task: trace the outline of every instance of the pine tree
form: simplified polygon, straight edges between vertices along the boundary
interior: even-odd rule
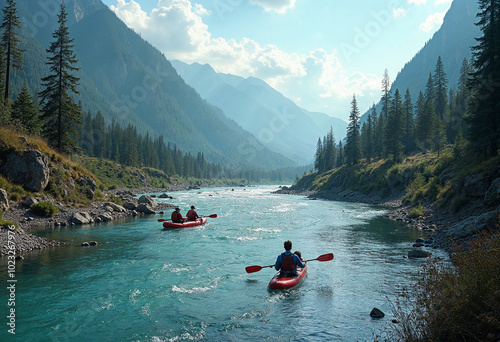
[[[500,0],[479,0],[480,13],[478,13],[479,21],[477,24],[483,32],[483,36],[477,39],[478,45],[473,47],[473,63],[474,70],[470,84],[472,92],[472,98],[470,103],[469,114],[466,119],[469,126],[468,131],[468,137],[472,148],[476,151],[481,153],[485,157],[497,156],[500,142],[500,111],[498,100],[500,97],[500,27]]]
[[[390,103],[391,99],[390,90],[390,81],[388,71],[389,70],[385,69],[384,74],[384,76],[382,82],[382,100],[381,98],[382,105],[382,109],[381,114],[383,114],[385,119],[386,118],[387,118],[389,111]]]
[[[322,159],[323,147],[322,143],[321,138],[318,138],[316,150],[315,154],[314,167],[318,172],[321,172],[322,168]]]
[[[410,154],[415,148],[415,129],[414,108],[411,96],[409,89],[407,89],[406,92],[403,105],[404,109],[405,121],[405,139],[404,137],[405,153],[406,155]]]
[[[433,144],[434,149],[438,152],[438,156],[440,155],[440,151],[443,150],[444,147],[446,143],[446,136],[444,124],[437,114],[435,114],[433,118],[433,124],[431,128],[431,140]]]
[[[331,169],[335,168],[336,164],[336,155],[337,153],[335,145],[336,145],[333,131],[333,127],[331,127],[326,137],[326,147],[324,152],[325,154],[325,171],[331,170]]]
[[[27,89],[27,87],[25,84],[20,94],[16,98],[12,105],[12,117],[13,121],[17,123],[21,126],[23,130],[30,134],[39,134],[41,129],[40,117],[40,113],[38,107],[36,103],[32,98]]]
[[[435,89],[435,113],[439,116],[440,120],[444,120],[446,116],[445,117],[445,112],[447,107],[448,99],[448,88],[447,90],[448,80],[446,74],[444,70],[444,66],[442,62],[441,56],[439,56],[436,65],[435,72],[433,76],[433,82]]]
[[[351,104],[351,110],[349,118],[349,123],[347,129],[347,133],[345,151],[345,159],[347,164],[353,165],[358,164],[361,158],[361,149],[360,128],[359,123],[360,115],[356,99],[354,94]]]
[[[43,134],[48,140],[51,145],[64,152],[70,152],[75,150],[77,146],[75,139],[77,135],[76,127],[81,124],[81,109],[79,105],[75,103],[69,93],[79,94],[77,88],[79,78],[70,73],[80,70],[74,66],[78,61],[72,49],[74,48],[73,41],[69,36],[69,31],[67,25],[67,15],[64,1],[63,0],[58,17],[58,28],[53,34],[54,40],[47,51],[49,55],[47,63],[51,73],[49,76],[42,78],[42,85],[45,89],[40,94],[41,98],[42,116],[45,122],[43,130]]]
[[[458,83],[458,90],[456,93],[454,104],[452,109],[450,109],[449,136],[449,141],[453,142],[457,134],[459,129],[461,129],[463,136],[467,134],[466,127],[464,124],[464,118],[470,98],[471,94],[470,90],[468,86],[469,81],[471,72],[472,72],[470,63],[464,58],[461,68]]]
[[[434,81],[432,77],[432,74],[429,73],[428,81],[426,85],[425,96],[425,101],[431,103],[434,108],[435,94],[435,90]]]
[[[433,126],[435,113],[434,112],[434,107],[432,103],[425,100],[424,95],[420,91],[416,104],[416,136],[417,144],[421,150],[425,152],[428,149],[432,147],[433,141],[432,142],[433,135],[432,128]]]
[[[6,103],[9,99],[10,77],[11,69],[22,69],[23,60],[22,55],[23,50],[19,48],[19,43],[20,41],[16,32],[16,29],[20,29],[20,21],[17,15],[16,2],[13,0],[6,0],[6,4],[3,10],[3,20],[0,29],[3,29],[1,44],[5,58],[5,80],[4,99]]]
[[[384,141],[383,143],[384,136],[384,132],[386,123],[386,119],[382,112],[381,112],[377,119],[374,119],[375,124],[374,133],[374,152],[377,157],[384,157]]]
[[[388,154],[392,156],[394,162],[398,162],[401,161],[404,150],[403,140],[405,135],[405,125],[403,103],[398,89],[396,89],[387,120],[385,131],[385,148]]]
[[[342,141],[339,141],[337,149],[337,161],[336,163],[337,167],[344,165],[345,161],[345,151],[343,146]]]
[[[368,113],[367,119],[364,125],[363,136],[363,140],[364,142],[362,147],[363,153],[369,164],[374,156],[374,119],[376,118],[377,112],[376,114],[375,104],[373,104],[371,112]]]

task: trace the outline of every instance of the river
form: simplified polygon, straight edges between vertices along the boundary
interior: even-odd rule
[[[16,334],[14,340],[5,323],[0,334],[0,340],[35,341],[370,341],[392,322],[390,305],[401,287],[413,284],[423,261],[404,258],[415,239],[422,237],[421,233],[400,223],[383,217],[387,209],[366,204],[313,200],[300,196],[271,194],[276,185],[244,188],[212,188],[171,193],[176,199],[157,200],[179,205],[186,212],[190,205],[196,205],[198,213],[204,215],[217,214],[218,218],[209,218],[206,225],[187,229],[163,230],[158,215],[119,222],[79,227],[60,227],[37,234],[68,241],[70,246],[30,252],[16,266]],[[331,262],[310,261],[306,278],[301,285],[290,290],[274,292],[267,289],[267,284],[274,274],[274,269],[264,268],[259,272],[247,274],[244,267],[251,265],[271,266],[283,249],[283,241],[290,239],[293,243],[293,250],[300,250],[306,260],[331,252],[335,257]],[[373,319],[368,315],[374,306],[387,313],[383,319]],[[7,279],[7,262],[5,258],[1,259],[0,279]],[[83,241],[98,241],[98,246],[79,247]],[[3,303],[7,303],[7,284],[4,280]],[[3,305],[2,318],[10,313],[7,305]]]

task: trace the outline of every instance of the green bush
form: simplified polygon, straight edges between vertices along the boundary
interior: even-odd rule
[[[393,306],[394,317],[400,323],[391,325],[385,333],[389,341],[498,341],[498,333],[500,329],[500,271],[500,233],[490,237],[485,233],[469,243],[468,249],[462,246],[454,246],[453,268],[439,260],[432,261],[424,268],[416,286],[413,290],[403,289],[398,300]]]
[[[418,207],[412,209],[409,213],[411,215],[418,216],[422,216],[423,214],[424,209],[423,205],[419,205]]]
[[[51,217],[58,213],[59,211],[58,207],[53,204],[52,202],[48,201],[42,201],[31,205],[30,209],[37,215],[42,216]]]

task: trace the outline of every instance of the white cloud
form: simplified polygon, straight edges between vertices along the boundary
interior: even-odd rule
[[[396,19],[401,17],[405,17],[407,13],[407,10],[400,8],[396,8],[394,9],[393,10],[393,18]]]
[[[123,22],[128,26],[138,30],[147,28],[148,16],[146,12],[142,11],[141,6],[133,0],[128,3],[124,0],[117,0],[117,6],[110,6],[110,9],[119,15]]]
[[[250,3],[258,5],[264,8],[264,10],[269,12],[284,13],[289,9],[294,7],[295,5],[295,1],[297,0],[250,0]]]
[[[306,54],[288,53],[281,50],[277,46],[269,44],[264,46],[248,38],[237,40],[212,37],[201,16],[208,12],[203,8],[193,6],[189,0],[160,0],[157,7],[148,14],[141,9],[140,5],[133,0],[118,0],[118,5],[109,7],[130,27],[139,33],[145,39],[165,54],[168,59],[178,59],[187,63],[208,63],[217,71],[247,77],[252,76],[261,78],[286,96],[313,110],[326,110],[332,113],[343,109],[345,100],[349,100],[355,93],[361,106],[362,97],[379,91],[381,78],[375,75],[358,73],[348,74],[342,66],[336,50],[329,54],[321,48]]]
[[[422,5],[426,4],[427,0],[408,0],[408,4],[411,4]]]
[[[420,30],[428,33],[428,32],[432,31],[435,27],[435,26],[439,26],[442,25],[444,17],[446,13],[446,11],[442,12],[440,12],[432,14],[427,17],[425,21],[420,24],[419,27]]]

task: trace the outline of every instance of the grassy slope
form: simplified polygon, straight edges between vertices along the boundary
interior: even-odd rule
[[[168,177],[162,171],[146,168],[138,168],[126,167],[111,161],[93,158],[78,156],[67,157],[50,148],[44,140],[39,137],[20,133],[5,127],[0,127],[0,159],[5,158],[8,153],[30,149],[39,150],[49,158],[50,178],[47,188],[42,193],[33,193],[26,190],[21,186],[14,184],[0,175],[0,188],[6,190],[10,201],[21,201],[28,197],[36,196],[41,197],[48,195],[56,200],[77,206],[89,204],[91,200],[85,194],[88,186],[82,186],[78,184],[77,180],[83,177],[94,179],[98,187],[94,199],[99,200],[103,198],[101,191],[121,187],[129,187],[133,188],[149,186],[167,187],[170,182],[179,183],[183,180]],[[23,137],[27,139],[27,144],[18,138]]]
[[[454,189],[459,188],[467,176],[481,173],[487,177],[500,165],[500,156],[486,161],[475,161],[470,157],[466,159],[456,160],[453,156],[451,147],[440,154],[434,153],[419,154],[405,158],[403,162],[397,163],[382,159],[371,163],[363,163],[353,166],[343,166],[321,174],[313,173],[305,176],[298,180],[290,189],[299,191],[308,190],[324,191],[339,193],[345,190],[355,191],[368,196],[374,197],[378,196],[385,198],[400,196],[408,204],[417,205],[423,202],[437,204],[442,207],[449,205],[452,211],[459,210],[465,199],[460,197]]]

